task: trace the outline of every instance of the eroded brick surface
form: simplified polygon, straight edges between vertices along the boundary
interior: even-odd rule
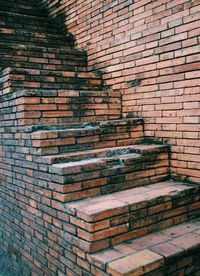
[[[105,84],[115,89],[122,89],[122,106],[123,114],[131,114],[144,117],[149,122],[146,126],[146,135],[151,138],[155,137],[161,141],[166,139],[172,146],[172,175],[178,179],[188,179],[195,182],[200,183],[199,144],[199,101],[200,97],[199,80],[199,42],[198,38],[199,32],[199,1],[170,1],[166,2],[154,1],[109,1],[102,1],[84,0],[77,0],[71,8],[71,2],[64,1],[61,6],[58,0],[40,0],[40,5],[45,8],[50,16],[59,18],[64,26],[76,36],[78,48],[86,48],[90,67],[105,71],[104,78]]]
[[[198,88],[197,36],[198,28],[196,24],[198,3],[185,1],[179,5],[174,1],[160,5],[158,1],[147,3],[143,1],[87,1],[87,6],[77,1],[40,1],[45,5],[50,5],[49,16],[55,19],[49,20],[45,11],[38,8],[34,2],[28,3],[24,0],[0,0],[0,107],[1,111],[0,140],[0,232],[1,244],[14,259],[13,268],[21,276],[86,275],[90,276],[125,275],[190,275],[199,273],[199,221],[189,221],[199,215],[199,185],[171,181],[169,176],[184,175],[186,180],[197,182],[199,176],[197,112]],[[63,15],[69,4],[67,29],[76,34],[77,43],[71,34],[61,29],[56,14]],[[79,21],[79,11],[83,21],[73,25],[74,13]],[[172,155],[168,154],[170,147],[160,142],[172,143]],[[92,12],[96,20],[87,24]],[[189,220],[188,224],[166,228]],[[25,265],[23,269],[17,266],[19,262]],[[82,46],[88,50],[88,55],[82,50]],[[133,21],[130,29],[129,18]],[[151,233],[161,229],[161,233]],[[88,34],[85,28],[94,33]]]

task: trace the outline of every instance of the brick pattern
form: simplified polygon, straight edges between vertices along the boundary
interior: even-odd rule
[[[168,153],[157,153],[152,150],[149,155],[143,156],[137,156],[133,155],[125,156],[118,156],[114,158],[103,157],[99,158],[88,158],[78,161],[66,163],[55,164],[48,170],[54,174],[59,174],[55,179],[58,189],[54,188],[53,197],[58,200],[65,202],[98,195],[105,194],[151,183],[168,178],[169,176],[169,170]],[[164,150],[162,147],[160,151]]]
[[[6,126],[13,130],[16,127],[26,127],[25,131],[31,131],[31,125],[42,125],[63,126],[73,124],[77,124],[97,120],[102,120],[115,119],[119,118],[121,107],[118,96],[118,93],[110,91],[111,92],[101,91],[59,90],[53,90],[49,91],[45,90],[27,89],[25,90],[21,90],[11,93],[7,93],[1,96],[1,102],[0,104],[2,120],[2,126]],[[138,131],[143,129],[138,126]],[[138,137],[141,137],[140,133]],[[135,138],[137,137],[136,133]]]
[[[123,114],[131,113],[137,116],[147,118],[146,135],[167,142],[172,145],[172,151],[171,172],[174,177],[192,181],[199,183],[200,176],[199,171],[200,167],[199,158],[200,149],[199,140],[199,104],[200,100],[199,79],[199,1],[182,0],[177,2],[172,0],[162,1],[144,1],[139,0],[133,1],[128,0],[118,1],[84,0],[71,1],[39,0],[40,5],[46,9],[51,17],[60,19],[65,29],[74,34],[77,39],[77,47],[87,49],[90,68],[100,69],[105,72],[104,76],[105,84],[115,89],[120,89],[122,94]]]
[[[199,215],[199,211],[192,208],[199,201],[200,191],[198,188],[174,182],[163,182],[143,187],[136,188],[96,198],[89,199],[75,203],[69,203],[67,206],[70,217],[69,220],[76,228],[77,238],[80,242],[80,249],[83,242],[88,244],[88,252],[94,252],[99,249],[101,243],[102,249],[149,233],[156,230],[162,229]],[[96,250],[92,245],[98,241],[99,246]],[[159,242],[159,237],[156,235],[156,241]],[[148,242],[148,236],[144,238]],[[143,249],[141,246],[135,249]],[[186,240],[185,245],[188,245]]]
[[[191,274],[198,275],[199,271],[197,264],[199,256],[200,239],[199,232],[199,226],[200,228],[199,219],[190,223],[184,223],[178,226],[169,227],[166,231],[160,231],[154,234],[150,234],[144,237],[129,241],[128,243],[122,243],[111,248],[111,249],[102,251],[88,256],[89,262],[98,270],[103,274],[94,274],[97,275],[142,275],[146,275],[150,276],[157,275],[193,275]],[[185,253],[185,248],[189,249],[189,253]]]
[[[128,119],[124,120],[116,120],[99,122],[83,123],[80,127],[80,125],[75,126],[58,128],[53,130],[44,129],[40,131],[36,131],[31,133],[32,146],[36,149],[34,154],[43,155],[49,155],[50,151],[54,150],[54,154],[60,154],[60,160],[68,162],[73,161],[79,161],[82,159],[90,157],[97,157],[106,156],[109,150],[107,149],[101,149],[110,147],[110,150],[114,150],[114,147],[119,150],[121,145],[121,147],[139,143],[143,140],[143,123],[141,119]],[[65,153],[84,150],[84,152],[79,152],[75,154],[75,156],[70,155],[68,159],[66,154],[64,157],[63,153],[67,152]],[[133,153],[138,150],[130,147],[130,152],[132,148]],[[56,157],[59,162],[59,156],[54,156],[54,163]],[[85,150],[91,150],[90,153],[85,152]],[[100,149],[99,151],[95,151],[95,149]]]
[[[97,90],[101,90],[102,86],[102,80],[100,75],[96,73],[80,72],[55,71],[41,70],[25,69],[9,67],[2,71],[0,78],[0,83],[3,94],[11,93],[18,90],[23,89],[58,89],[63,90],[68,89]]]
[[[59,70],[65,69],[69,71],[74,70],[85,71],[87,64],[87,57],[85,51],[79,51],[74,49],[72,39],[64,37],[62,33],[58,27],[58,23],[49,21],[47,16],[44,12],[37,9],[34,5],[27,8],[26,3],[21,4],[17,3],[1,1],[1,9],[0,13],[1,17],[0,26],[0,50],[1,48],[0,58],[1,62],[0,69],[3,69],[9,66],[36,69]]]
[[[143,119],[121,117],[121,91],[116,89],[119,78],[115,78],[116,87],[112,90],[107,87],[102,91],[102,75],[97,72],[88,72],[86,53],[75,49],[75,42],[68,32],[65,39],[57,33],[57,21],[48,21],[45,12],[24,0],[0,0],[0,26],[1,50],[0,58],[2,69],[0,80],[1,90],[0,97],[1,119],[0,134],[0,234],[1,244],[16,260],[20,258],[31,269],[24,276],[67,275],[71,276],[84,275],[109,275],[110,272],[97,265],[92,265],[89,252],[95,252],[105,248],[111,250],[104,254],[110,262],[114,262],[116,258],[127,257],[137,251],[138,243],[134,248],[118,243],[160,229],[167,232],[163,236],[170,236],[165,227],[189,220],[199,215],[199,186],[163,181],[170,177],[169,145],[148,144],[152,141],[144,136]],[[145,255],[146,273],[162,273],[164,259],[159,256],[164,247],[155,244],[149,245],[156,247],[150,253],[148,248],[143,248]],[[177,228],[174,232],[177,239],[167,246],[168,252],[175,247],[182,247],[189,254],[188,240],[192,240],[192,249],[197,249],[199,230],[190,234],[184,242],[179,236],[180,231],[183,235],[188,231]],[[176,267],[171,263],[168,270],[181,272],[185,267],[194,271],[198,268],[198,255],[193,254],[183,260],[181,255]],[[161,244],[168,241],[160,235],[156,235]],[[104,3],[109,9],[118,2]],[[117,266],[110,265],[111,273]],[[67,2],[75,5],[79,1]],[[120,10],[127,8],[122,4]],[[125,5],[131,4],[128,0]]]

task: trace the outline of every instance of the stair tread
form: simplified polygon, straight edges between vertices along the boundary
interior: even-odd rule
[[[200,246],[200,219],[196,219],[173,226],[160,231],[159,231],[134,239],[128,241],[87,256],[90,262],[90,263],[105,271],[111,275],[142,275],[153,270],[166,265],[169,259],[172,261],[178,256],[184,256],[188,251],[195,250],[199,250]]]
[[[93,158],[85,159],[77,161],[75,161],[64,163],[57,164],[53,165],[54,167],[62,169],[64,168],[68,168],[78,166],[89,164],[95,163],[106,160],[112,160],[120,158],[122,159],[126,157],[136,157],[136,158],[141,155],[138,154],[131,153],[129,154],[122,154],[118,156],[110,158],[105,156],[106,157]]]
[[[116,209],[116,214],[121,208],[121,213],[127,213],[129,210],[129,208],[136,210],[140,209],[148,202],[157,198],[171,196],[178,196],[181,192],[196,188],[196,186],[191,184],[180,182],[173,181],[169,181],[165,181],[154,184],[149,185],[130,189],[113,193],[108,195],[103,195],[74,202],[71,202],[66,205],[69,210],[76,213],[77,217],[84,220],[89,222],[93,222],[102,219],[102,215],[104,219],[113,216]]]
[[[20,42],[20,45],[17,45],[15,41],[7,41],[6,43],[1,41],[0,44],[0,46],[4,46],[5,49],[15,50],[26,51],[32,52],[33,54],[36,52],[50,53],[55,53],[59,50],[59,54],[78,54],[83,52],[72,48],[68,48],[70,47],[66,45],[66,46],[61,45],[59,48],[58,45],[52,45],[48,47],[40,45],[23,43],[23,41]],[[19,70],[21,68],[20,66]]]
[[[28,19],[29,20],[34,20],[38,19],[42,21],[47,21],[48,19],[48,17],[46,17],[46,14],[44,18],[44,13],[41,13],[41,11],[35,10],[36,14],[30,14],[26,13],[26,14],[19,11],[13,11],[6,9],[3,10],[0,10],[0,15],[2,12],[2,15],[10,16],[14,17],[19,18],[19,15],[21,18],[21,16]],[[28,12],[28,10],[23,10],[26,11]]]
[[[36,38],[38,37],[36,36],[42,34],[46,37],[41,37],[44,38],[49,38],[54,39],[55,37],[55,40],[60,39],[59,43],[63,40],[64,42],[64,39],[67,43],[66,37],[61,33],[52,33],[49,31],[48,30],[44,31],[34,31],[24,28],[20,27],[16,28],[13,27],[13,28],[5,26],[1,26],[0,29],[0,35],[3,31],[7,30],[11,31],[12,29],[13,33],[11,34],[18,35],[29,36],[31,35]],[[20,33],[21,32],[23,33]]]
[[[3,13],[4,16],[6,13],[7,17],[9,15],[13,17],[22,17],[26,18],[30,20],[32,19],[33,21],[33,19],[48,20],[48,19],[44,13],[38,10],[35,10],[34,13],[32,13],[28,14],[27,12],[31,11],[27,9],[13,10],[13,11],[8,9],[9,7],[8,8],[4,8],[4,9],[1,7],[0,13]],[[26,14],[25,14],[22,12],[20,11],[26,11]]]
[[[49,162],[47,163],[53,163],[60,158],[61,159],[64,161],[65,158],[76,157],[81,156],[79,157],[86,156],[101,156],[111,151],[123,150],[130,149],[138,151],[136,152],[144,151],[142,152],[146,151],[165,147],[167,146],[155,145],[144,145],[140,144],[142,145],[134,145],[126,146],[112,147],[96,149],[91,150],[79,151],[70,153],[66,153],[62,154],[45,156],[43,158]]]
[[[94,118],[89,117],[93,120],[82,123],[80,121],[75,124],[71,124],[59,126],[43,126],[37,125],[32,128],[27,128],[27,132],[31,133],[30,137],[33,141],[33,146],[37,149],[44,149],[44,155],[41,151],[41,155],[47,156],[46,160],[50,165],[54,159],[65,158],[66,154],[77,151],[82,155],[84,155],[85,150],[87,155],[95,157],[95,152],[90,151],[99,148],[108,152],[107,148],[116,147],[124,147],[129,145],[141,143],[143,139],[143,119],[117,119],[109,120],[106,117],[103,122],[103,118],[97,118],[97,122],[94,122]],[[109,105],[109,101],[107,104],[107,92],[96,92],[92,89],[91,93],[88,91],[66,91],[63,95],[63,92],[59,93],[61,97],[65,96],[71,98],[70,102],[75,104],[79,101],[80,102],[86,98],[88,102],[87,107],[92,110],[96,108],[100,108],[104,109]],[[44,148],[58,146],[57,152],[49,153]],[[73,140],[73,144],[70,148],[66,146],[71,138]],[[98,98],[98,96],[101,103],[98,103]],[[85,108],[84,103],[81,107]],[[74,153],[76,157],[78,155]]]
[[[129,123],[133,125],[137,123],[142,121],[143,120],[139,118],[135,119],[135,118],[128,119],[124,118],[126,119],[120,119],[105,121],[88,122],[80,124],[76,124],[65,126],[38,126],[34,126],[32,132],[32,138],[35,138],[46,139],[46,136],[45,138],[39,137],[39,134],[48,133],[46,134],[58,132],[73,131],[73,132],[85,130],[94,130],[98,128],[100,128],[112,126],[121,126],[125,125]],[[75,92],[76,94],[83,95],[88,93],[88,94],[97,96],[97,95],[101,96],[105,94],[107,94],[107,92],[103,91],[92,91],[94,90],[89,91],[89,90],[82,91],[76,90],[78,91],[68,90],[70,96],[70,92]],[[38,95],[38,91],[35,91],[36,95]]]
[[[35,45],[31,45],[23,44],[23,42],[18,45],[15,41],[11,41],[13,42],[9,44],[9,43],[6,44],[0,41],[0,47],[12,50],[18,50],[22,51],[35,53],[36,52],[40,53],[41,51],[43,52],[52,53],[52,51],[48,50],[50,49],[44,46]],[[83,55],[85,55],[85,53],[83,50],[73,49],[63,49],[55,48],[51,50],[56,50],[56,53],[54,54],[61,54],[63,55],[68,54],[72,55],[73,54],[79,55],[78,54],[82,56]]]
[[[13,39],[12,36],[18,36],[18,41],[20,36],[25,45],[28,42],[29,44],[33,43],[33,40],[39,40],[39,43],[41,39],[48,39],[48,41],[44,41],[45,43],[50,44],[55,43],[56,45],[58,44],[61,46],[66,44],[68,47],[68,42],[67,37],[65,37],[62,33],[54,32],[54,33],[47,30],[37,31],[34,30],[34,31],[24,28],[20,27],[21,28],[15,28],[3,26],[1,26],[0,29],[1,40],[11,41],[11,43],[13,43]],[[27,40],[27,41],[23,40],[26,38],[29,39],[29,38],[32,39],[32,41]],[[4,35],[7,35],[7,37],[4,37]]]
[[[11,66],[4,69],[1,72],[1,74],[6,74],[8,73],[13,74],[18,73],[32,75],[56,76],[61,77],[68,77],[69,75],[73,77],[86,78],[101,78],[100,74],[95,72],[87,72],[79,71],[81,72],[75,71],[77,72],[72,71],[60,70],[53,70],[37,69],[23,68],[11,67]],[[65,90],[67,90],[66,88]],[[63,89],[62,90],[63,92]]]
[[[62,169],[60,170],[71,167],[80,166],[86,164],[94,163],[105,160],[112,160],[119,159],[124,160],[130,158],[138,158],[143,154],[151,152],[154,152],[161,149],[164,149],[169,146],[163,145],[146,145],[140,144],[142,145],[135,145],[116,147],[97,149],[85,151],[81,151],[77,152],[64,154],[53,156],[48,156],[42,157],[51,164],[53,165],[53,168]],[[59,158],[60,158],[62,162],[58,164],[54,164],[56,159],[58,163]],[[73,158],[76,158],[79,157],[81,158],[78,160],[73,161]]]
[[[45,89],[32,89],[22,88],[15,91],[11,94],[9,95],[10,99],[14,99],[20,97],[32,97],[36,96],[40,97],[44,96],[45,97],[51,96],[57,97],[59,93],[66,96],[70,96],[74,95],[78,96],[82,94],[93,94],[93,92],[96,97],[99,93],[99,95],[103,95],[107,94],[107,92],[93,89],[94,90],[86,90],[76,89],[78,90],[70,89],[61,89],[63,90],[59,91],[56,89],[51,89],[50,94],[48,93],[50,92]],[[29,125],[25,126],[23,131],[26,132],[37,133],[50,132],[60,130],[69,130],[73,128],[80,128],[84,123],[76,122],[78,123],[73,123],[66,125],[38,125],[40,124],[34,125]],[[4,71],[10,68],[5,68],[7,69],[0,70],[0,78],[4,76],[5,72],[9,74],[9,71]],[[135,121],[140,121],[143,119],[135,119],[137,120]],[[116,120],[110,120],[109,118],[109,122],[112,121],[118,121]],[[29,69],[32,70],[36,70],[34,69]],[[133,117],[132,120],[135,120]]]

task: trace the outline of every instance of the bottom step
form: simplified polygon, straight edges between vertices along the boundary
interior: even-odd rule
[[[119,244],[110,248],[88,256],[88,260],[92,265],[93,274],[100,276],[106,275],[121,276],[131,276],[146,275],[150,276],[183,275],[188,275],[195,276],[200,275],[200,219],[196,219],[188,222],[173,226],[158,232],[151,234]]]

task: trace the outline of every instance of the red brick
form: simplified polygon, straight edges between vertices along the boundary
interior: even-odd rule
[[[149,247],[166,241],[169,240],[169,237],[155,233],[156,234],[150,234],[144,237],[139,238],[134,241],[134,239],[129,245],[129,246],[135,249],[140,250],[147,248],[149,248]]]
[[[184,252],[184,249],[182,249],[171,244],[167,242],[163,242],[165,243],[161,243],[152,247],[151,246],[151,250],[165,257],[166,258],[174,258],[172,257],[177,256]]]
[[[178,237],[171,241],[171,243],[175,245],[185,249],[189,249],[198,248],[200,245],[200,236],[196,234],[188,233],[190,234],[186,234],[180,237]]]
[[[139,252],[120,259],[115,261],[110,262],[108,265],[107,272],[113,275],[129,275],[133,274],[138,275],[142,275],[142,273],[147,273],[158,268],[163,266],[164,264],[164,260],[162,256],[149,250],[144,250]]]

